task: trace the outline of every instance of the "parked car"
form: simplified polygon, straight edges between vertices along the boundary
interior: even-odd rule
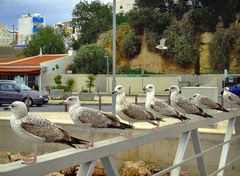
[[[33,90],[24,84],[20,84],[15,81],[11,80],[0,80],[0,105],[3,104],[10,104],[15,101],[21,101],[29,105],[30,106],[35,105],[40,106],[48,103],[49,99],[47,94],[42,94],[41,92],[34,90]]]
[[[240,83],[238,84],[237,84],[231,87],[229,87],[229,91],[239,96],[240,96]]]
[[[225,80],[225,87],[231,87],[239,83],[240,83],[240,76],[233,75],[235,76],[227,76]]]

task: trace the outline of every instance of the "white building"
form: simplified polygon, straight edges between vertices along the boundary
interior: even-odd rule
[[[133,8],[135,4],[135,0],[116,0],[116,13],[120,13],[121,12],[125,13],[132,9],[133,9]],[[108,5],[111,6],[112,6],[112,2],[109,2]]]
[[[3,24],[0,24],[0,46],[10,46],[10,45],[13,41],[13,36],[12,32],[8,29],[8,27]]]
[[[18,21],[18,45],[26,45],[30,39],[32,34],[36,33],[40,27],[45,27],[45,19],[39,14],[25,14],[21,16]]]

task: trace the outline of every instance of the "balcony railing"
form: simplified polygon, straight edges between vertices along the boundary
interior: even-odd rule
[[[240,126],[240,110],[233,110],[229,113],[217,112],[213,114],[214,118],[195,118],[189,114],[188,116],[193,119],[185,123],[179,123],[161,127],[158,131],[148,130],[141,132],[134,133],[132,139],[127,139],[123,137],[118,137],[98,142],[95,143],[94,148],[86,149],[67,149],[39,156],[36,164],[32,165],[23,165],[20,161],[2,165],[0,165],[0,175],[13,176],[25,175],[23,176],[42,175],[57,171],[76,165],[80,164],[80,168],[78,172],[78,176],[90,176],[93,170],[96,160],[100,159],[105,169],[106,174],[110,176],[118,176],[119,174],[117,167],[112,156],[114,154],[156,141],[175,136],[180,134],[179,144],[175,156],[175,160],[173,161],[173,165],[155,174],[154,176],[161,175],[170,171],[172,176],[178,176],[182,165],[188,161],[195,159],[197,160],[199,171],[199,175],[204,176],[210,175],[211,176],[215,175],[222,176],[224,173],[224,169],[240,159],[240,155],[231,160],[227,160],[228,154],[230,149],[229,147],[230,143],[236,142],[240,138],[239,134]],[[213,125],[224,120],[228,120],[224,141],[212,147],[202,151],[198,130],[198,129],[209,125]],[[222,149],[218,163],[218,169],[212,173],[208,173],[203,156],[204,155],[219,147],[222,147]],[[190,136],[192,142],[195,155],[185,159],[184,156]],[[235,136],[234,133],[234,127],[235,129]]]

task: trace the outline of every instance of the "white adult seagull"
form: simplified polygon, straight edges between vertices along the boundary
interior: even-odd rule
[[[95,132],[95,128],[115,128],[122,129],[133,128],[133,126],[120,122],[118,118],[112,115],[102,111],[90,108],[84,107],[83,108],[80,104],[79,98],[76,96],[70,96],[62,103],[70,105],[69,112],[71,118],[74,123],[80,127],[89,129],[92,144],[93,146],[93,139]]]
[[[145,107],[148,111],[152,112],[155,116],[166,117],[170,117],[178,119],[182,121],[189,120],[191,120],[190,119],[186,117],[179,112],[171,106],[169,105],[165,102],[161,100],[156,98],[155,95],[155,87],[153,84],[149,84],[142,89],[146,91],[146,96]]]
[[[196,94],[193,94],[192,98],[189,99],[198,106],[204,109],[213,109],[225,112],[229,112],[228,110],[224,108],[221,104],[217,103],[213,100],[210,98],[206,96],[201,95],[198,93],[194,93]]]
[[[26,164],[32,164],[36,163],[37,157],[37,144],[46,142],[47,143],[61,143],[66,144],[72,147],[76,148],[78,148],[72,144],[84,144],[85,146],[89,146],[90,142],[76,138],[72,136],[65,130],[46,119],[44,119],[40,118],[35,115],[32,115],[28,114],[27,108],[25,104],[25,103],[18,101],[14,101],[9,107],[4,109],[10,109],[13,113],[11,118],[10,121],[11,126],[14,132],[24,139],[32,143],[34,151],[32,156],[27,157],[23,159],[23,163]]]
[[[180,90],[178,86],[174,85],[173,85],[164,91],[170,91],[171,93],[170,97],[171,103],[172,106],[181,112],[185,114],[185,113],[197,115],[201,116],[205,118],[209,117],[212,118],[213,118],[212,116],[204,112],[204,110],[191,102],[190,100],[180,94]]]

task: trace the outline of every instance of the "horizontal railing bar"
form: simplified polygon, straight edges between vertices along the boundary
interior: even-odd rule
[[[161,127],[158,131],[148,130],[141,132],[135,133],[131,139],[127,139],[123,137],[118,137],[105,140],[95,143],[94,148],[88,149],[68,149],[47,154],[39,156],[36,164],[32,165],[24,165],[20,162],[16,162],[8,164],[0,165],[0,175],[9,175],[13,176],[24,175],[32,175],[32,173],[37,173],[41,175],[49,173],[56,171],[78,164],[96,160],[114,154],[124,151],[146,144],[159,140],[170,137],[176,136],[184,132],[188,131],[216,123],[225,120],[237,117],[239,118],[240,110],[235,110],[230,112],[232,114],[219,112],[213,115],[216,118],[208,118],[206,119],[192,115],[187,116],[194,119],[189,121],[185,123],[179,123]],[[196,118],[199,119],[201,120],[196,120]]]
[[[177,164],[171,166],[153,175],[154,176],[160,176],[160,175],[168,172],[176,168],[189,161],[193,159],[201,157],[201,156],[210,151],[225,144],[237,139],[240,138],[240,135],[239,135],[235,137],[233,137],[233,138],[226,141],[220,143],[214,146],[203,151],[202,152],[188,158],[183,160],[183,161]],[[234,142],[236,142],[235,140]]]
[[[240,159],[240,156],[239,156],[237,157],[236,157],[230,161],[225,164],[226,165],[222,167],[211,174],[208,176],[213,176],[225,169],[225,168],[229,166],[236,161]]]

